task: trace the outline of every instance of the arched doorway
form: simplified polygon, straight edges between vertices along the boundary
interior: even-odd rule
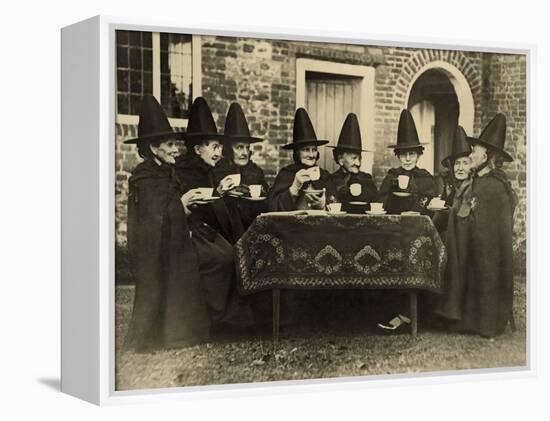
[[[433,62],[423,67],[417,74],[411,83],[405,105],[410,110],[415,122],[421,142],[426,142],[424,154],[419,161],[419,166],[428,170],[433,174],[439,174],[442,170],[441,160],[451,153],[453,135],[456,128],[460,124],[471,136],[473,127],[474,109],[473,97],[468,83],[460,71],[455,67],[446,62]]]

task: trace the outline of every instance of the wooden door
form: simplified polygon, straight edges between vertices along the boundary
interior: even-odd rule
[[[435,118],[435,108],[432,102],[426,100],[422,100],[409,109],[415,122],[420,142],[427,142],[424,145],[424,151],[418,162],[417,166],[426,170],[433,174],[434,168],[434,140]]]

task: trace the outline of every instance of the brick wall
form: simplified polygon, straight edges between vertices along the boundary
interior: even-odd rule
[[[208,36],[202,36],[202,83],[203,95],[210,105],[219,129],[223,129],[226,113],[231,102],[238,101],[243,108],[253,135],[267,139],[253,146],[253,160],[265,170],[268,181],[272,181],[280,168],[291,162],[291,154],[280,147],[291,140],[293,118],[296,106],[296,58],[305,58],[371,66],[375,68],[375,91],[374,142],[375,146],[373,175],[378,184],[394,162],[393,151],[386,146],[395,140],[400,111],[406,106],[406,95],[414,77],[428,64],[438,61],[449,63],[462,73],[470,86],[475,104],[474,135],[478,134],[483,126],[497,112],[503,112],[508,118],[508,132],[507,145],[516,160],[505,168],[520,198],[520,205],[516,214],[514,243],[517,250],[525,242],[525,58],[520,56],[471,52],[350,45]],[[125,230],[127,179],[132,169],[139,161],[134,146],[121,144],[124,139],[135,135],[135,126],[117,125],[116,185],[117,201],[117,244],[125,244]]]

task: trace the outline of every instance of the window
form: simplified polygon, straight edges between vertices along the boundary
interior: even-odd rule
[[[180,118],[187,118],[187,114],[192,102],[192,35],[160,33],[160,58],[161,68],[160,72],[161,84],[161,103],[165,109],[169,117]]]
[[[117,120],[136,124],[142,97],[145,94],[153,94],[159,101],[165,110],[173,125],[178,126],[184,126],[194,96],[200,95],[200,38],[187,34],[159,33],[116,30],[117,90]]]
[[[143,94],[153,94],[152,55],[152,34],[147,32],[129,31],[117,31],[116,37],[117,51],[117,112],[120,114],[139,114],[139,107]]]

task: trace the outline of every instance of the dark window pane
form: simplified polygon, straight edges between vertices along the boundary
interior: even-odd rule
[[[153,79],[152,72],[143,72],[143,79],[142,77],[143,85],[143,93],[147,93],[151,94],[153,93],[152,80]]]
[[[119,107],[118,112],[122,114],[139,114],[139,106],[143,93],[153,93],[152,56],[152,32],[128,31],[117,31],[117,103]]]
[[[130,74],[130,91],[133,93],[137,94],[141,94],[142,92],[142,82],[141,78],[142,76],[140,71],[131,71]]]
[[[170,71],[168,60],[168,52],[166,51],[161,51],[160,57],[161,63],[161,73],[166,73],[167,75]]]
[[[131,95],[130,98],[130,111],[129,113],[133,115],[139,115],[141,102],[142,96],[140,95]]]
[[[146,49],[144,49],[143,52],[143,70],[147,71],[151,71],[152,69],[152,50]]]
[[[127,70],[118,70],[117,73],[117,90],[120,92],[127,92],[129,89],[129,75]]]
[[[161,51],[167,51],[168,49],[169,38],[169,34],[165,33],[161,33],[160,36],[160,45]]]
[[[117,113],[122,114],[129,114],[129,106],[128,101],[129,103],[128,95],[126,94],[120,94],[119,92],[117,99]]]
[[[141,49],[134,48],[130,48],[130,68],[136,70],[137,70],[142,68],[142,64]]]
[[[152,33],[150,32],[143,32],[142,35],[142,44],[144,48],[152,48]]]
[[[128,45],[129,37],[128,31],[117,30],[116,33],[116,41],[117,45]]]
[[[137,31],[129,31],[129,44],[132,46],[141,46],[141,32]]]
[[[128,66],[128,48],[126,47],[117,47],[117,67],[122,68],[127,68]]]
[[[170,96],[171,91],[170,80],[170,76],[167,74],[162,74],[161,77],[161,88],[162,96]]]

